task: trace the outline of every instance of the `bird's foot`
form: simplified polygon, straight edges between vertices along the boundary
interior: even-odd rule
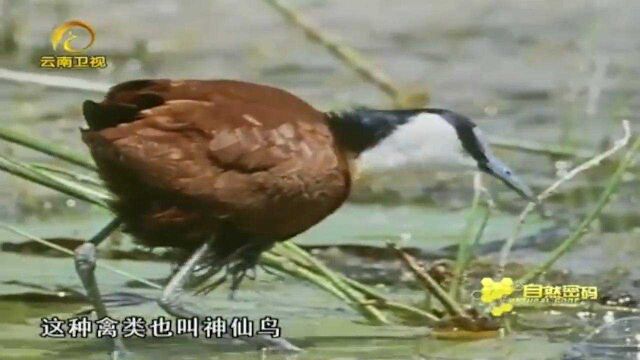
[[[257,273],[256,269],[258,265],[260,254],[264,251],[264,247],[245,247],[239,249],[233,254],[228,257],[223,261],[227,263],[223,267],[224,274],[219,278],[214,281],[199,288],[195,294],[206,294],[216,289],[229,278],[231,278],[230,293],[229,298],[233,300],[240,285],[246,277],[254,281],[257,277]],[[206,267],[201,265],[201,269]]]
[[[227,281],[228,278],[231,277],[231,283],[230,288],[231,290],[230,299],[234,299],[235,292],[238,290],[240,284],[245,277],[255,281],[256,277],[257,277],[255,269],[256,265],[252,265],[241,262],[225,266],[223,275],[214,281],[199,288],[195,291],[195,294],[200,295],[205,295],[211,292]]]

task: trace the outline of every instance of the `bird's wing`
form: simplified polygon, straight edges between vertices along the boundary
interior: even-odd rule
[[[293,105],[278,107],[277,103],[283,101],[281,92],[273,96],[277,97],[275,105],[268,97],[257,98],[257,94],[250,92],[243,97],[235,86],[230,95],[209,89],[209,100],[195,99],[170,100],[174,95],[163,95],[162,104],[139,111],[135,118],[101,130],[88,130],[82,134],[108,185],[120,198],[130,196],[134,198],[149,189],[157,189],[161,195],[185,199],[230,222],[243,230],[289,236],[304,230],[329,214],[343,202],[349,191],[349,178],[347,162],[336,148],[323,114],[309,107],[304,111],[298,111],[308,105],[297,98]],[[122,89],[120,94],[107,96],[105,103],[114,104],[124,101],[134,104],[130,93],[126,99]]]

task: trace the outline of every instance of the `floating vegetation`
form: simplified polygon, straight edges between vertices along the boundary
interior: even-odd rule
[[[558,269],[557,263],[583,250],[581,245],[587,242],[602,259],[614,252],[628,252],[626,259],[635,258],[634,248],[622,248],[624,237],[636,237],[638,225],[637,197],[620,196],[635,192],[639,184],[637,158],[640,142],[625,120],[622,138],[613,142],[614,130],[596,147],[580,138],[582,108],[560,117],[562,144],[533,140],[534,136],[520,136],[516,139],[491,137],[491,144],[500,151],[548,165],[548,172],[538,171],[530,184],[541,190],[537,199],[546,206],[537,218],[533,202],[522,210],[516,202],[489,193],[478,174],[474,179],[473,200],[467,203],[472,190],[459,194],[459,180],[444,179],[433,187],[423,188],[413,203],[439,204],[435,191],[459,197],[448,209],[460,211],[457,243],[427,251],[411,232],[368,233],[348,244],[340,243],[341,236],[324,244],[279,244],[261,258],[265,276],[294,278],[301,281],[250,282],[252,300],[230,303],[213,291],[222,284],[216,277],[191,289],[198,295],[209,294],[217,309],[249,310],[249,303],[278,306],[285,313],[304,312],[304,328],[322,316],[322,327],[332,328],[325,333],[299,331],[310,345],[322,343],[322,337],[331,338],[331,354],[313,354],[319,358],[350,358],[366,350],[349,348],[355,336],[368,336],[393,354],[389,358],[410,357],[405,353],[398,355],[393,349],[409,339],[429,337],[428,347],[412,350],[411,356],[453,358],[525,357],[533,353],[551,359],[564,352],[565,358],[637,358],[638,292],[640,281],[635,270],[594,276]],[[107,209],[112,198],[96,175],[94,163],[84,154],[48,139],[2,126],[0,137],[8,146],[0,154],[0,170],[59,192],[54,197],[25,199],[25,218],[34,215],[36,206],[53,218],[66,208],[81,213],[90,208]],[[14,234],[11,240],[0,244],[0,250],[17,265],[13,278],[22,279],[17,267],[30,274],[27,264],[45,264],[36,284],[15,280],[0,282],[0,302],[7,305],[5,324],[15,325],[59,310],[76,315],[92,312],[83,294],[65,286],[69,279],[50,277],[48,265],[70,255],[83,240],[83,232],[61,235],[55,230],[30,229],[29,222],[4,224],[0,226]],[[98,250],[98,267],[118,275],[109,278],[105,300],[109,306],[139,306],[135,309],[152,313],[144,304],[154,301],[165,280],[159,278],[181,254],[137,248],[104,247]],[[403,85],[363,53],[327,33],[307,17],[280,0],[264,0],[278,14],[370,85],[363,88],[380,90],[397,108],[423,107],[435,89],[416,91]],[[618,97],[633,97],[633,86],[603,89],[609,72],[635,71],[598,54],[593,63],[593,77],[584,89],[575,88],[561,94],[538,84],[497,92],[506,105],[491,98],[472,99],[488,120],[515,112],[513,102],[547,103],[586,94],[585,115],[593,119],[600,114],[598,105],[607,92],[622,92]],[[479,283],[486,277],[497,280],[511,276],[516,286],[531,282],[550,284],[595,283],[600,291],[598,301],[513,303],[513,310],[498,317],[490,315],[492,307],[480,299]],[[18,95],[30,117],[35,113],[31,95],[44,87],[103,94],[111,84],[0,68],[0,80],[34,86]],[[331,64],[309,65],[287,59],[287,63],[251,69],[276,81],[293,82],[303,72],[317,71],[316,76],[336,81]],[[141,73],[156,65],[161,41],[139,40],[131,53],[119,52],[114,58]],[[454,31],[444,30],[464,51],[463,42],[479,46],[473,39],[488,36],[497,29],[466,25]],[[408,203],[400,192],[384,188],[379,192],[366,193],[356,201],[367,205],[384,203],[390,207]],[[6,53],[19,53],[14,20],[5,16],[1,41]],[[68,104],[69,111],[49,110],[40,117],[53,127],[78,110]],[[637,104],[620,100],[610,119],[632,118]],[[436,60],[431,65],[449,62],[437,40],[434,49],[418,50],[419,56]],[[555,118],[556,113],[546,108],[523,114],[538,123]],[[15,357],[57,357],[56,351],[31,352],[16,348],[9,351]],[[400,31],[391,37],[392,41],[417,42],[421,36]],[[313,285],[302,301],[311,303],[298,307],[290,304],[307,283]],[[124,287],[135,290],[135,294],[112,291],[120,276],[128,279]],[[492,236],[491,225],[506,217],[501,236]],[[283,299],[260,302],[275,287]],[[15,145],[36,150],[36,159],[23,155]],[[600,269],[605,268],[587,256],[580,265]],[[517,35],[517,42],[537,42],[525,32]],[[150,356],[165,358],[170,350],[162,350]],[[427,228],[422,236],[442,237]],[[422,219],[426,228],[440,220]],[[87,350],[79,346],[78,357],[86,358]],[[577,342],[568,353],[566,339]],[[326,321],[327,313],[344,319]],[[503,88],[502,84],[492,84],[481,89]],[[44,155],[54,158],[53,164],[38,157]],[[119,67],[110,78],[122,78]],[[362,213],[356,213],[350,221],[359,221]],[[376,47],[380,44],[363,44],[363,49]],[[534,233],[523,235],[533,223]],[[630,280],[620,287],[619,279]],[[614,128],[612,121],[603,128]],[[570,106],[582,106],[571,100]]]

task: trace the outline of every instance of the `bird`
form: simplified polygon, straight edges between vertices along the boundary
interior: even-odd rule
[[[204,261],[227,267],[237,287],[245,272],[255,266],[261,254],[278,242],[288,240],[316,225],[340,207],[348,198],[357,174],[398,174],[407,169],[425,170],[442,168],[454,171],[479,170],[496,178],[527,200],[535,200],[531,189],[503,162],[494,155],[483,133],[471,119],[454,111],[436,108],[420,108],[405,110],[381,110],[362,108],[323,112],[288,91],[266,85],[234,80],[192,80],[146,79],[125,82],[112,87],[101,102],[86,100],[82,105],[87,127],[80,130],[104,182],[115,198],[110,207],[118,217],[93,241],[76,250],[76,268],[94,305],[106,315],[92,270],[95,266],[95,247],[109,231],[120,225],[139,243],[149,247],[164,246],[186,250],[193,254],[173,276],[159,301],[160,306],[171,315],[185,317],[198,315],[180,304],[178,297],[196,267]],[[257,346],[296,350],[296,346],[283,339],[255,339]]]

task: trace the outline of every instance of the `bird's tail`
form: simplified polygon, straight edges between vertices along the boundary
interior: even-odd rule
[[[113,104],[97,103],[87,99],[83,104],[83,114],[90,130],[97,131],[116,126],[122,123],[126,123],[134,120],[139,112],[138,108],[134,105],[124,104]]]

